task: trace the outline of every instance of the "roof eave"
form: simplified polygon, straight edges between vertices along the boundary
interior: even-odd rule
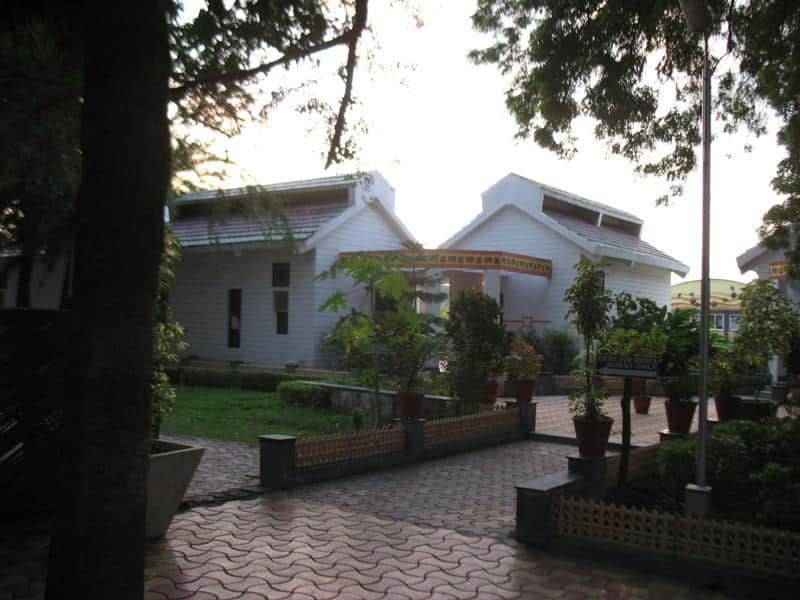
[[[687,275],[690,267],[674,259],[661,257],[649,254],[602,244],[598,244],[598,256],[618,259],[660,268],[667,269],[683,277]]]
[[[752,269],[752,263],[767,251],[767,248],[759,244],[749,249],[737,257],[737,265],[740,269],[740,273],[744,273]]]

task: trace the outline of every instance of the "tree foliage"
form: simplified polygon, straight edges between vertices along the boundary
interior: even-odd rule
[[[496,300],[488,295],[470,290],[463,290],[451,302],[445,329],[450,348],[448,363],[448,370],[452,375],[457,396],[469,405],[475,405],[483,401],[485,393],[485,385],[492,372],[499,372],[502,368],[502,359],[505,353],[506,332],[501,322],[502,309]]]
[[[470,54],[477,63],[497,65],[512,81],[506,92],[506,105],[517,121],[518,137],[529,138],[562,156],[570,156],[577,150],[572,126],[580,116],[594,120],[596,138],[606,141],[611,152],[634,162],[639,173],[663,176],[671,183],[671,194],[681,193],[680,182],[696,167],[702,98],[702,33],[690,33],[677,0],[587,2],[579,0],[480,0],[472,21],[477,30],[495,35],[494,43]],[[766,116],[771,111],[781,122],[777,140],[787,151],[779,166],[772,186],[787,199],[767,212],[761,232],[764,241],[775,247],[790,248],[794,265],[800,264],[800,253],[790,233],[800,222],[800,48],[800,3],[781,0],[755,0],[751,1],[707,0],[712,68],[716,87],[713,103],[714,117],[727,133],[743,128],[758,135],[766,132]]]

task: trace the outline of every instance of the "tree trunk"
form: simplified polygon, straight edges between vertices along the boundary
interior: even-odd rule
[[[169,133],[166,113],[169,69],[166,4],[163,0],[104,2],[93,0],[84,4],[84,97],[81,138],[83,158],[82,177],[76,208],[78,226],[75,241],[72,348],[66,384],[66,408],[61,491],[52,536],[46,598],[121,599],[143,598],[144,526],[149,449],[153,321],[159,259],[163,243],[163,206],[169,179]]]
[[[621,408],[623,425],[622,434],[622,447],[619,465],[618,480],[619,487],[625,486],[628,482],[628,476],[631,446],[631,411],[632,379],[626,376],[623,380],[623,394],[620,402]]]

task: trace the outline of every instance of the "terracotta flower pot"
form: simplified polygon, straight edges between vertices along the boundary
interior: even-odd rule
[[[634,396],[633,401],[634,407],[636,414],[641,414],[645,415],[649,413],[649,410],[651,402],[651,396],[646,396],[643,395],[639,396]]]
[[[519,404],[526,403],[530,403],[533,397],[533,393],[536,383],[536,379],[516,379],[516,399]]]
[[[740,399],[738,397],[718,394],[714,394],[714,399],[718,420],[722,422],[736,419],[739,411],[739,403]]]
[[[402,418],[423,418],[424,414],[424,394],[416,392],[396,392],[397,417]]]
[[[696,403],[687,401],[666,400],[665,405],[667,416],[668,428],[671,433],[686,435],[690,432],[691,425],[696,407]]]
[[[603,457],[605,454],[613,422],[613,419],[607,418],[596,420],[590,420],[583,417],[574,417],[573,422],[575,430],[578,447],[579,455],[585,458],[594,458]]]

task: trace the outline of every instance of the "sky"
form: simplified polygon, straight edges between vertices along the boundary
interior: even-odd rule
[[[324,171],[325,138],[322,127],[306,114],[299,114],[287,103],[274,110],[265,124],[248,125],[237,138],[226,140],[222,149],[239,168],[226,183],[233,186],[245,183],[271,183],[368,170],[379,170],[396,189],[396,213],[425,247],[438,246],[477,215],[481,208],[480,194],[509,171],[632,213],[644,220],[642,238],[691,267],[685,281],[700,278],[701,236],[700,214],[701,182],[699,169],[684,184],[685,194],[666,207],[655,207],[655,199],[667,191],[666,181],[636,176],[632,164],[607,152],[605,144],[593,138],[591,121],[578,122],[578,155],[566,161],[528,140],[515,140],[515,123],[503,104],[507,83],[495,66],[476,66],[467,59],[469,50],[487,45],[490,39],[472,30],[470,16],[474,9],[474,0],[416,0],[416,14],[402,2],[374,1],[370,3],[371,39],[363,46],[374,56],[369,67],[358,71],[354,90],[360,102],[358,113],[367,129],[357,137],[360,148],[358,158]],[[712,144],[711,179],[711,277],[749,281],[755,274],[739,274],[735,257],[758,243],[757,228],[765,211],[780,200],[769,185],[784,151],[776,143],[774,123],[764,137],[716,135]],[[341,64],[343,54],[334,52],[318,68],[305,67],[286,76],[286,83],[309,74],[316,76],[335,104],[341,95],[342,82],[325,74],[325,66]],[[750,154],[744,151],[745,143],[753,146]],[[673,283],[685,280],[673,275]]]

